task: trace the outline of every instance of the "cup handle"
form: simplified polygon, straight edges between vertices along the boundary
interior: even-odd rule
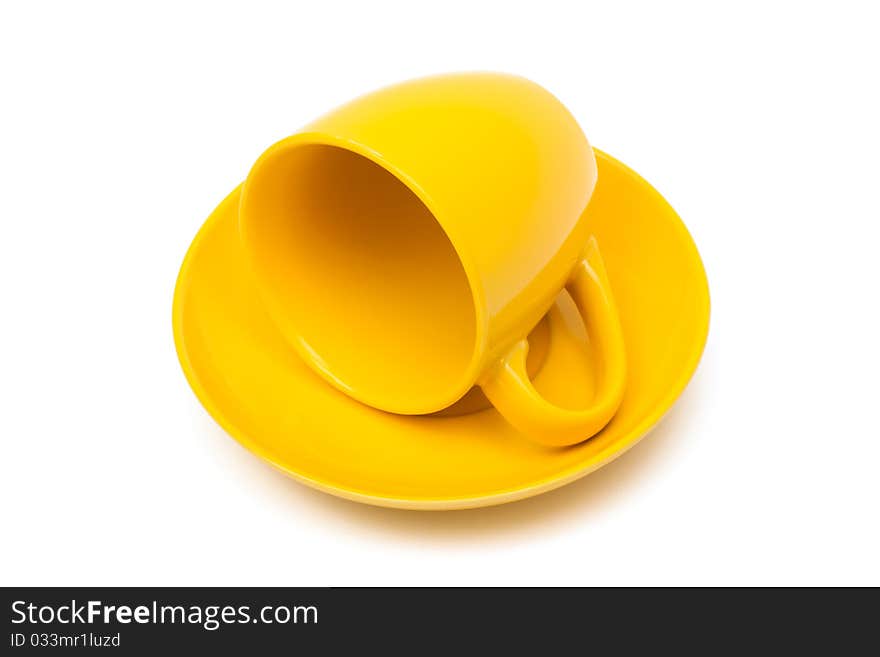
[[[488,399],[508,422],[536,442],[550,446],[572,445],[586,440],[601,430],[611,419],[620,405],[624,392],[626,377],[626,357],[622,330],[603,261],[595,237],[590,237],[582,259],[577,265],[566,286],[582,316],[587,332],[599,358],[599,374],[596,392],[592,404],[584,410],[571,410],[555,406],[539,395],[529,379],[526,367],[528,344],[526,339],[517,342],[497,364],[489,370],[479,384]]]

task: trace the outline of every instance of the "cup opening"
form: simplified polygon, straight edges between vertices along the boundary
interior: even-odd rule
[[[455,248],[430,210],[404,182],[368,157],[339,146],[317,143],[296,143],[271,149],[257,163],[247,180],[240,210],[242,238],[263,297],[281,330],[300,347],[300,352],[330,380],[357,399],[381,409],[401,413],[428,413],[447,407],[468,391],[476,365],[480,336],[477,304],[466,271]]]

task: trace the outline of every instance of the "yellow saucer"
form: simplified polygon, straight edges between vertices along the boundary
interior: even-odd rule
[[[426,416],[398,416],[378,411],[351,400],[315,375],[282,339],[259,303],[239,247],[237,227],[238,187],[221,203],[199,231],[183,263],[174,295],[173,326],[178,356],[190,385],[213,418],[245,447],[295,479],[326,492],[360,502],[411,509],[454,509],[500,504],[545,492],[588,474],[626,451],[651,429],[681,393],[696,367],[706,341],[709,315],[708,287],[701,260],[687,229],[664,199],[635,172],[598,150],[599,182],[587,211],[592,232],[598,239],[615,295],[626,340],[628,363],[627,391],[618,413],[602,432],[582,444],[565,448],[544,448],[519,435],[492,408],[480,412]],[[570,298],[563,292],[548,317],[550,336],[534,385],[548,399],[573,408],[586,401],[577,397],[592,388],[592,357],[583,325]]]

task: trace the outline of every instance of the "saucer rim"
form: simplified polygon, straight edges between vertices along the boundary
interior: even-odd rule
[[[240,193],[243,183],[236,186],[216,207],[202,224],[187,250],[176,279],[172,308],[172,322],[175,350],[185,377],[196,398],[219,426],[243,447],[292,479],[317,490],[352,501],[376,506],[409,510],[458,510],[499,505],[538,495],[564,486],[590,474],[626,453],[649,434],[669,411],[691,381],[705,350],[710,325],[711,303],[706,271],[692,236],[678,214],[658,191],[632,168],[605,152],[594,147],[595,156],[620,169],[672,211],[669,215],[670,230],[677,231],[687,245],[700,274],[701,299],[704,307],[700,313],[702,324],[694,341],[695,348],[674,383],[641,422],[626,435],[593,456],[586,462],[554,474],[530,485],[504,489],[478,496],[401,497],[380,496],[305,475],[279,463],[258,443],[247,436],[230,422],[202,385],[184,348],[183,323],[183,300],[187,287],[187,277],[192,259],[224,206]]]

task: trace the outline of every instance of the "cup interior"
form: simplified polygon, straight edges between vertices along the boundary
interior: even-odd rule
[[[335,145],[307,143],[272,149],[260,159],[248,177],[240,211],[241,236],[260,289],[274,319],[288,338],[298,341],[301,353],[336,385],[367,404],[398,413],[425,413],[439,410],[455,402],[473,384],[468,379],[477,357],[478,315],[469,279],[454,246],[433,214],[408,186],[380,165],[361,154]]]

